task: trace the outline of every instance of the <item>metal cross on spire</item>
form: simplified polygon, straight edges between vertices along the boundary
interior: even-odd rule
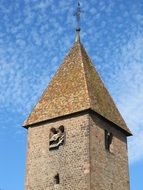
[[[77,4],[78,2],[77,8],[75,14],[77,22],[77,29],[80,29],[80,23],[81,11],[82,13],[80,4],[79,0],[78,0]]]
[[[81,10],[81,6],[79,0],[77,2],[77,8],[75,13],[74,16],[76,16],[77,24],[76,33],[77,31],[76,40],[76,41],[80,41],[80,29],[81,31],[80,27],[80,23],[81,13],[84,11]]]

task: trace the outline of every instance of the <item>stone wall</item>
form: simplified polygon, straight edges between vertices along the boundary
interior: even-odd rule
[[[127,143],[126,136],[114,127],[110,125],[106,122],[102,120],[99,119],[93,115],[90,119],[90,145],[91,173],[91,190],[129,190],[128,168],[127,146]],[[113,138],[110,153],[109,151],[105,149],[105,129],[112,133],[113,133]]]
[[[49,123],[41,126],[33,127],[28,129],[28,148],[27,159],[26,190],[53,190],[57,189],[64,190],[90,190],[90,181],[89,158],[89,115],[78,115],[77,117],[69,118],[59,121]],[[52,127],[56,128],[62,125],[65,127],[65,132],[66,136],[64,145],[60,146],[58,150],[53,150],[49,151],[49,132]],[[54,177],[58,172],[60,179],[60,184],[54,184]]]
[[[129,190],[128,168],[127,145],[127,141],[126,136],[112,125],[103,120],[99,119],[96,115],[83,113],[55,121],[50,122],[39,126],[32,127],[28,129],[28,141],[26,181],[26,190],[95,190]],[[65,143],[56,150],[49,150],[49,134],[52,127],[57,128],[62,125],[65,127]],[[114,134],[111,148],[110,152],[105,149],[105,129]],[[60,183],[55,185],[54,177],[59,173]]]

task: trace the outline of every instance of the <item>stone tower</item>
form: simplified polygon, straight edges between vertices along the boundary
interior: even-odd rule
[[[24,124],[24,126],[28,131],[27,165],[26,170],[26,180],[25,189],[28,190],[98,190],[129,190],[128,162],[127,149],[127,136],[131,136],[131,133],[124,121],[112,99],[104,85],[80,40],[78,30],[76,41],[65,58],[55,75],[44,92],[41,98]]]

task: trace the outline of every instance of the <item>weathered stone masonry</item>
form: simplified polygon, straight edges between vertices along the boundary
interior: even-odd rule
[[[34,108],[26,121],[25,120],[24,126],[28,131],[27,159],[26,172],[25,190],[129,190],[128,160],[127,149],[127,137],[131,135],[131,133],[123,119],[94,67],[81,42],[78,40],[71,49],[69,53],[51,81],[48,87],[44,92],[38,103]]]
[[[59,189],[64,190],[70,190],[79,189],[85,190],[89,189],[90,181],[90,172],[89,167],[90,163],[89,154],[89,115],[79,116],[74,118],[70,118],[63,120],[49,123],[41,126],[29,128],[28,131],[28,147],[27,166],[26,189],[29,190],[35,189],[38,190],[52,190],[56,188],[54,184],[54,176],[59,172],[60,180]],[[61,125],[65,126],[66,137],[65,138],[65,145],[61,146],[58,150],[49,151],[49,136],[50,128],[59,126]]]

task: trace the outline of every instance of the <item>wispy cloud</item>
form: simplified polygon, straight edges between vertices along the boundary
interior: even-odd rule
[[[143,119],[142,115],[143,111],[143,53],[142,55],[143,49],[142,45],[143,41],[143,36],[142,34],[138,34],[129,40],[128,44],[122,47],[120,54],[116,57],[115,62],[117,62],[117,68],[114,72],[114,75],[111,74],[110,82],[109,86],[116,100],[121,112],[125,119],[129,127],[132,131],[134,135],[133,137],[130,137],[129,142],[129,157],[131,162],[134,162],[143,159],[143,151],[141,151],[143,146]]]
[[[71,45],[74,39],[74,31],[76,24],[73,15],[75,9],[76,3],[71,0],[67,1],[63,0],[58,1],[52,0],[44,0],[34,1],[24,0],[23,3],[19,0],[15,0],[10,3],[3,1],[0,5],[0,15],[2,19],[0,21],[0,94],[0,110],[8,109],[17,112],[26,117],[40,96],[52,76],[63,59],[65,54]],[[140,148],[143,144],[142,137],[143,133],[142,126],[143,121],[142,117],[143,107],[143,60],[142,48],[143,40],[142,29],[143,17],[140,0],[135,4],[131,4],[130,1],[126,1],[122,0],[118,1],[111,0],[107,1],[97,1],[93,0],[89,1],[83,0],[81,3],[84,11],[81,22],[82,30],[82,39],[85,46],[105,81],[118,105],[128,125],[134,133],[134,137],[129,140],[129,150],[131,162],[141,159],[143,155]]]

